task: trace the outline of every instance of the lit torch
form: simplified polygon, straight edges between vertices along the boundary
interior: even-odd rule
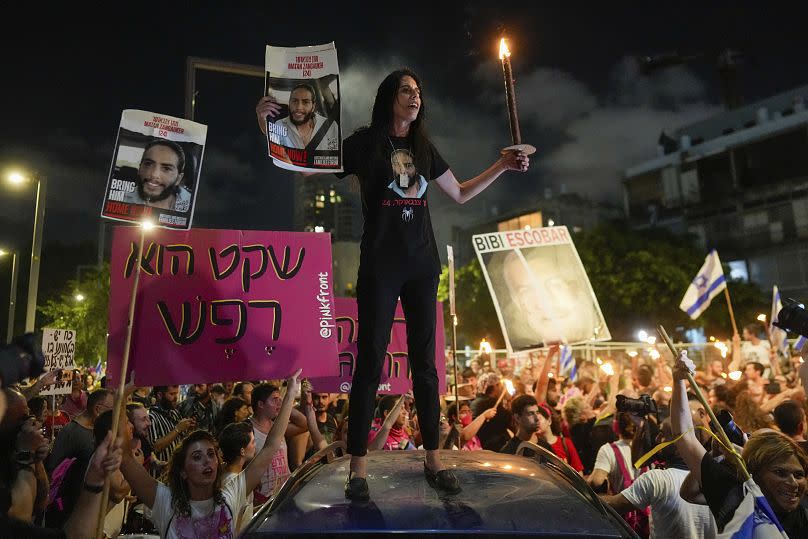
[[[504,37],[500,39],[499,54],[499,58],[502,64],[506,95],[506,100],[508,109],[510,129],[512,145],[503,150],[522,150],[527,156],[533,153],[537,150],[531,145],[522,143],[517,111],[513,75],[510,58],[511,53]]]
[[[505,378],[503,381],[504,388],[495,404],[493,408],[497,408],[502,400],[506,393],[506,392],[511,396],[513,396],[515,392],[515,387],[510,379]]]

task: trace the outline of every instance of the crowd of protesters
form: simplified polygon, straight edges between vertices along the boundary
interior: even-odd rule
[[[462,371],[459,417],[450,406],[448,414],[459,430],[461,450],[485,449],[504,452],[531,455],[529,443],[556,455],[584,477],[590,487],[612,506],[641,537],[716,537],[731,522],[742,496],[742,477],[709,430],[713,426],[694,389],[685,381],[686,361],[675,360],[663,345],[649,345],[653,352],[645,361],[634,351],[600,357],[593,361],[578,360],[574,379],[559,371],[555,350],[530,356],[527,361],[497,360],[481,354]],[[799,352],[771,346],[761,325],[750,324],[724,347],[726,358],[718,354],[698,367],[688,362],[699,390],[736,447],[737,451],[789,537],[808,537],[808,481],[808,430],[806,396],[800,374],[804,361]],[[647,453],[651,457],[634,466]]]
[[[8,411],[2,421],[2,491],[0,501],[7,516],[61,536],[79,537],[80,511],[96,512],[86,506],[107,474],[111,483],[104,529],[107,538],[127,533],[151,533],[166,537],[202,537],[200,530],[228,527],[236,534],[307,458],[334,441],[347,439],[348,395],[322,393],[293,377],[285,381],[252,380],[215,384],[145,387],[127,386],[125,413],[117,437],[111,431],[114,396],[104,379],[87,370],[75,370],[70,394],[53,397],[37,394],[55,380],[55,373],[46,373],[35,382],[3,388]],[[727,459],[713,459],[721,454],[708,431],[709,415],[684,381],[687,362],[676,361],[660,346],[650,361],[629,355],[577,362],[575,378],[559,369],[558,348],[530,353],[527,360],[495,359],[482,353],[459,371],[457,403],[452,392],[442,398],[440,449],[465,451],[488,450],[532,457],[541,448],[570,466],[643,537],[714,537],[732,519],[741,481]],[[697,383],[743,455],[747,465],[790,537],[808,537],[806,399],[799,373],[803,358],[780,356],[756,338],[757,329],[750,325],[728,359],[707,362],[693,373]],[[411,450],[423,448],[413,398],[409,395],[379,395],[369,438],[369,450]],[[674,440],[637,468],[633,464],[660,443]]]

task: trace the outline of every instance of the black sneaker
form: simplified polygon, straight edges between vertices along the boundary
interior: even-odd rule
[[[362,477],[352,476],[354,474],[350,473],[349,474],[345,484],[345,498],[356,501],[368,501],[370,497],[369,494],[369,488],[366,479]]]
[[[432,487],[446,492],[450,494],[458,494],[461,490],[458,479],[451,470],[446,469],[436,472],[431,471],[424,462],[424,473],[428,483]]]

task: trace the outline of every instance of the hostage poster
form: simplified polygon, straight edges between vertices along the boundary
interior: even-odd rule
[[[191,229],[207,132],[207,126],[184,119],[151,112],[130,109],[123,111],[101,212],[102,217],[121,221],[138,222],[149,218],[156,226],[175,229]]]
[[[267,46],[265,61],[265,95],[274,99],[280,107],[278,114],[267,116],[267,140],[269,154],[277,166],[294,171],[321,171],[342,172],[341,149],[341,129],[340,120],[341,102],[336,48],[333,42],[325,45],[286,48]]]
[[[508,350],[514,352],[533,349],[557,343],[572,344],[612,339],[595,295],[567,228],[563,226],[557,226],[473,235],[472,241],[494,302]]]

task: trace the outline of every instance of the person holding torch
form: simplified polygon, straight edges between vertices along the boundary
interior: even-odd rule
[[[379,383],[397,302],[400,297],[407,324],[407,342],[414,394],[425,451],[424,474],[430,486],[450,493],[460,492],[460,485],[454,473],[442,464],[439,451],[440,408],[437,371],[435,366],[436,300],[440,271],[440,263],[426,198],[428,188],[435,184],[457,203],[465,203],[482,192],[506,171],[526,172],[530,162],[522,150],[504,151],[491,165],[474,178],[462,182],[457,179],[426,133],[424,126],[426,102],[420,78],[410,69],[399,69],[389,74],[378,87],[370,123],[346,139],[343,144],[343,171],[337,177],[358,176],[364,220],[357,290],[359,328],[357,361],[352,380],[347,448],[352,460],[345,488],[346,497],[353,500],[369,500],[367,460],[368,438]],[[265,131],[268,117],[277,117],[281,108],[270,95],[258,101],[256,111],[259,127]]]

